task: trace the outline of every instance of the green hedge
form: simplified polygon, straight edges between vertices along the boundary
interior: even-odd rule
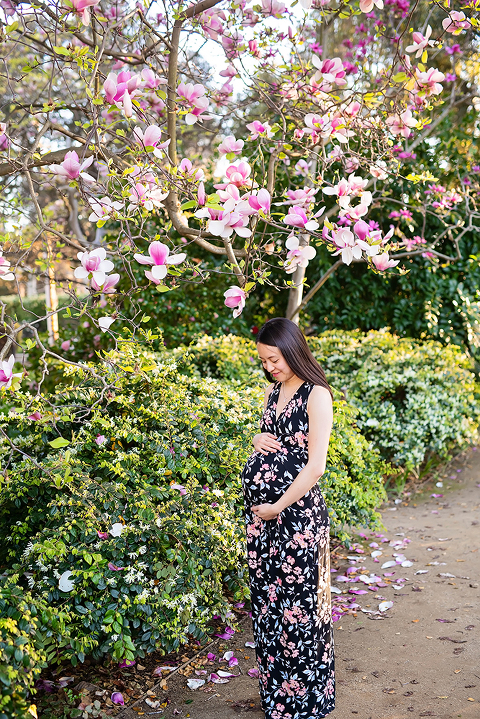
[[[17,585],[18,577],[14,575],[0,580],[0,719],[30,719],[36,715],[31,700],[34,682],[44,667],[55,660],[58,647],[69,639],[65,621],[68,617],[65,612],[47,607],[45,603],[37,598],[33,599],[30,592],[26,592]]]
[[[417,341],[398,337],[384,330],[366,333],[331,331],[307,339],[312,351],[323,367],[332,386],[346,393],[349,402],[358,409],[356,421],[359,428],[388,461],[408,471],[417,468],[432,455],[444,460],[454,447],[460,447],[476,439],[480,416],[479,387],[472,369],[472,360],[456,346],[444,346],[434,341]],[[229,336],[221,338],[203,338],[189,348],[190,366],[185,370],[189,373],[223,379],[238,385],[259,383],[263,376],[253,340]]]
[[[235,389],[224,382],[208,378],[202,380],[179,373],[168,351],[158,359],[139,348],[125,344],[120,355],[108,354],[108,361],[96,366],[96,379],[75,367],[77,389],[57,387],[57,393],[33,404],[28,394],[15,396],[15,412],[1,418],[1,428],[15,445],[32,459],[15,452],[9,463],[8,477],[0,485],[0,544],[9,548],[3,560],[8,572],[28,577],[31,590],[40,601],[69,612],[68,639],[60,654],[76,662],[88,654],[130,659],[159,648],[167,651],[178,648],[191,635],[201,639],[209,634],[209,623],[215,613],[229,621],[232,603],[248,596],[240,472],[252,448],[250,439],[257,429],[262,404],[261,387]],[[335,403],[335,423],[326,472],[321,481],[336,533],[344,537],[349,524],[376,527],[379,517],[375,510],[384,498],[383,476],[391,470],[354,427],[355,409],[338,399]],[[5,440],[0,446],[4,461],[10,456],[10,445]],[[36,408],[44,419],[34,422],[27,418]],[[60,590],[61,578],[73,582]],[[115,385],[105,391],[104,379]],[[183,495],[175,484],[186,487]],[[98,445],[98,435],[106,438]]]

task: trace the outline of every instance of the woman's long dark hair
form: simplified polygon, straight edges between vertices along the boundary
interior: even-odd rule
[[[294,322],[285,318],[273,318],[266,322],[259,331],[255,342],[278,348],[291,371],[303,381],[324,387],[329,391],[333,400],[333,392],[327,381],[324,371],[313,355],[302,332]],[[276,381],[269,372],[264,369],[265,376],[272,384]]]

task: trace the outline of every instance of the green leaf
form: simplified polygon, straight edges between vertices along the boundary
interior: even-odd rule
[[[392,78],[393,81],[398,83],[405,82],[408,78],[408,77],[405,72],[400,72],[395,75]]]
[[[180,209],[183,211],[184,210],[192,208],[196,206],[197,204],[198,203],[194,200],[190,200],[182,204]]]
[[[64,447],[70,444],[70,441],[65,439],[62,437],[57,437],[56,439],[48,442],[48,443],[52,448],[57,449]]]
[[[171,290],[171,288],[166,285],[163,285],[161,284],[156,286],[156,290],[159,292],[163,293],[167,292]]]
[[[9,34],[10,34],[16,30],[19,26],[19,25],[18,21],[14,21],[14,22],[6,26],[6,33]]]
[[[53,48],[55,53],[60,55],[67,56],[71,54],[69,50],[66,48],[62,46],[54,46]]]

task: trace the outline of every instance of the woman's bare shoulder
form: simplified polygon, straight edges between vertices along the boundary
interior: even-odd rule
[[[274,384],[269,384],[265,389],[264,394],[265,400],[266,398],[267,400],[275,385]]]
[[[311,399],[316,403],[314,404],[320,403],[323,405],[332,405],[332,397],[330,391],[326,387],[319,385],[314,385],[311,391],[309,396],[309,400]]]

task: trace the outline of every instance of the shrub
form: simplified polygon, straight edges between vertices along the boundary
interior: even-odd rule
[[[433,340],[421,341],[397,337],[384,330],[365,333],[359,331],[345,332],[330,331],[309,340],[311,349],[324,367],[328,377],[334,386],[345,389],[350,402],[359,409],[358,426],[367,439],[371,440],[386,459],[408,471],[419,467],[432,454],[445,460],[454,446],[460,447],[476,439],[480,415],[479,400],[479,388],[472,370],[472,360],[463,353],[459,347],[451,345],[445,346]]]
[[[366,333],[330,331],[308,339],[309,346],[325,370],[327,378],[333,387],[346,392],[349,402],[358,409],[356,423],[363,434],[381,453],[386,460],[408,471],[416,469],[432,454],[444,460],[454,446],[460,447],[475,439],[479,424],[478,385],[473,374],[471,360],[456,346],[444,346],[434,341],[417,341],[397,337],[384,330]],[[219,338],[205,338],[189,348],[189,357],[196,373],[236,381],[241,384],[257,383],[263,375],[256,354],[254,341],[237,337]]]
[[[200,640],[207,635],[213,614],[230,619],[232,603],[248,595],[240,474],[251,447],[251,436],[255,433],[261,409],[260,387],[234,389],[227,383],[210,378],[202,380],[180,374],[169,352],[155,358],[143,349],[125,343],[119,354],[109,353],[103,363],[95,366],[96,378],[75,367],[77,388],[60,388],[33,407],[29,395],[16,396],[16,410],[0,421],[7,438],[0,446],[9,473],[0,490],[0,542],[9,547],[3,559],[10,572],[27,573],[34,594],[53,607],[65,607],[69,613],[69,640],[62,649],[62,656],[81,661],[87,653],[130,659],[160,648],[170,652],[192,635]],[[374,526],[379,518],[375,510],[384,496],[382,474],[390,470],[357,431],[352,420],[356,410],[337,399],[334,430],[328,464],[322,483],[331,514],[333,530],[343,534],[347,523]],[[28,417],[36,408],[43,418],[33,423]],[[23,453],[11,452],[11,443]]]
[[[65,641],[66,631],[64,621],[66,616],[64,612],[55,612],[41,601],[33,600],[31,594],[22,590],[16,583],[18,577],[14,576],[0,581],[0,719],[30,719],[37,714],[29,699],[35,679],[54,657],[56,646],[62,635]]]

